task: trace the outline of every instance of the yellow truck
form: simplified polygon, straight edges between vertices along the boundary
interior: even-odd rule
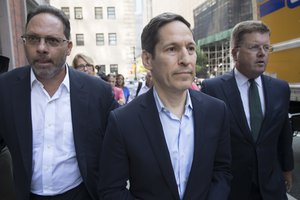
[[[280,79],[285,80],[289,83],[291,91],[290,112],[292,125],[295,132],[300,131],[300,82],[300,0],[257,0],[258,19],[259,19],[266,23],[271,28],[271,41],[274,51],[270,54],[269,61],[266,72],[267,74]]]

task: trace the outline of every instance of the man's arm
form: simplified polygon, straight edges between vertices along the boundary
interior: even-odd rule
[[[101,157],[100,166],[99,192],[100,199],[107,200],[133,200],[135,199],[126,187],[129,176],[129,165],[127,153],[125,147],[124,142],[121,135],[119,131],[118,122],[114,112],[111,112],[107,129],[105,135]]]
[[[228,196],[230,191],[230,186],[232,177],[231,172],[231,155],[230,136],[229,121],[227,109],[224,102],[223,122],[222,125],[220,129],[220,135],[215,156],[214,168],[213,175],[211,182],[211,186],[209,192],[207,200],[218,200],[227,199]],[[220,114],[222,114],[221,111]]]

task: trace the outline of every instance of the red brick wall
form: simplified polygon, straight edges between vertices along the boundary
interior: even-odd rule
[[[12,34],[13,50],[15,58],[15,66],[13,67],[19,67],[27,64],[27,60],[25,54],[22,41],[20,37],[24,33],[25,29],[25,22],[27,13],[25,13],[25,0],[10,0],[9,3],[9,7],[10,11]]]

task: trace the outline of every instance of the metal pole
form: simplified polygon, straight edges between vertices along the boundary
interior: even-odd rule
[[[137,80],[137,70],[136,59],[135,50],[135,46],[133,46],[133,54],[134,68],[134,80]]]

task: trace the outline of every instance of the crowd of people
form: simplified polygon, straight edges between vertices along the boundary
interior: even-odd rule
[[[287,200],[287,193],[292,187],[293,155],[292,144],[292,133],[288,117],[288,108],[290,92],[286,82],[263,75],[268,62],[268,56],[272,49],[270,43],[270,29],[261,21],[246,21],[238,23],[233,29],[231,37],[231,53],[234,63],[234,69],[227,74],[203,81],[201,91],[193,85],[196,62],[196,46],[189,22],[176,13],[163,13],[155,17],[144,27],[141,37],[143,66],[148,70],[144,82],[138,83],[134,93],[127,88],[122,74],[109,74],[105,77],[99,79],[93,61],[88,55],[76,54],[71,67],[65,62],[73,47],[70,37],[71,27],[68,19],[61,10],[50,6],[39,6],[28,14],[23,39],[25,51],[29,64],[4,73],[0,77],[0,140],[1,144],[0,165],[0,199],[7,200],[132,200],[136,199],[153,200]]]

